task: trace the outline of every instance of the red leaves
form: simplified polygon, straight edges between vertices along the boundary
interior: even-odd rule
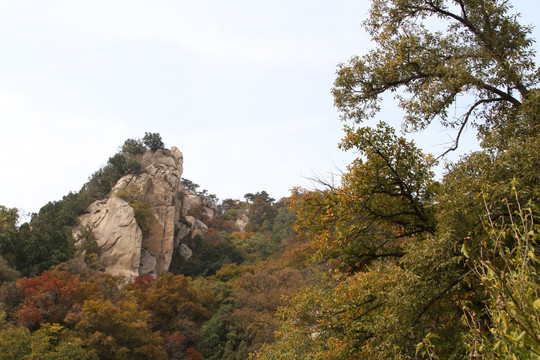
[[[29,328],[33,326],[38,323],[42,323],[42,318],[37,308],[32,304],[23,304],[20,308],[15,314],[18,323],[23,326]]]
[[[145,289],[147,289],[155,283],[155,279],[152,274],[147,274],[145,275],[136,277],[133,282],[134,285],[140,286]]]
[[[185,353],[187,358],[187,359],[194,360],[204,360],[202,354],[193,348],[188,348]]]
[[[74,295],[76,288],[76,279],[67,272],[59,271],[52,272],[46,271],[39,276],[32,278],[23,278],[17,281],[18,286],[22,287],[25,297],[19,306],[19,309],[15,312],[15,316],[20,324],[30,328],[42,322],[61,323],[68,312],[74,303]]]
[[[182,358],[183,353],[184,355],[185,347],[186,337],[179,332],[170,333],[166,331],[162,336],[164,341],[163,346],[165,350],[170,358]]]

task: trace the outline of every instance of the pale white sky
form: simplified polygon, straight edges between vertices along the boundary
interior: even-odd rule
[[[274,198],[286,197],[293,186],[311,186],[305,177],[344,168],[354,156],[337,150],[343,128],[330,93],[337,64],[367,52],[371,45],[361,26],[369,4],[367,0],[285,0],[263,1],[246,0],[210,1],[74,0],[24,1],[0,0],[0,151],[2,158],[0,182],[0,204],[33,212],[49,201],[58,200],[70,191],[77,191],[94,171],[101,167],[127,138],[141,138],[145,131],[160,133],[167,147],[176,146],[184,153],[184,176],[221,198],[242,198],[245,193],[265,190]],[[438,131],[420,133],[415,137],[420,144],[436,153],[448,136]],[[523,13],[523,22],[534,24],[539,7],[536,0],[516,0],[516,9]]]

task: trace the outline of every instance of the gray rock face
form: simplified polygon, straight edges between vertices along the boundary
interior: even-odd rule
[[[187,261],[193,255],[193,251],[185,244],[181,244],[179,248],[181,256]]]
[[[107,199],[94,202],[88,209],[87,213],[79,218],[79,222],[74,228],[75,239],[82,227],[88,225],[92,228],[100,250],[100,260],[105,272],[130,278],[140,275],[151,274],[156,276],[168,270],[176,247],[186,256],[189,252],[184,248],[180,248],[188,238],[206,231],[207,227],[202,221],[191,216],[186,216],[191,207],[198,206],[202,213],[209,218],[214,216],[216,208],[213,203],[205,204],[207,200],[183,190],[181,179],[183,168],[183,155],[175,146],[169,150],[161,149],[146,152],[141,159],[142,171],[122,177],[113,188]],[[135,212],[129,204],[117,196],[123,190],[135,191],[145,203],[150,205],[155,221],[144,236],[135,219]]]

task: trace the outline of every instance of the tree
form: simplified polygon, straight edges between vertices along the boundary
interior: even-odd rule
[[[199,346],[203,355],[208,359],[221,359],[225,348],[227,330],[222,318],[226,314],[232,312],[233,308],[232,305],[226,304],[228,305],[223,305],[215,315],[201,326],[201,340]]]
[[[470,347],[470,353],[485,358],[503,358],[512,354],[521,359],[537,359],[540,355],[540,281],[540,262],[536,259],[540,237],[540,229],[534,222],[534,217],[538,218],[537,209],[527,206],[510,215],[510,222],[506,224],[493,223],[489,217],[485,226],[489,237],[481,243],[482,255],[477,259],[472,261],[473,270],[490,296],[482,313],[477,312],[472,303],[467,303],[465,319],[470,329],[467,342]]]
[[[249,193],[245,194],[244,197],[248,203],[252,203],[253,202],[257,199],[259,199],[270,204],[271,205],[274,203],[275,199],[269,196],[269,194],[265,191],[262,191],[258,192],[254,193],[256,194]]]
[[[185,188],[193,193],[197,193],[197,189],[201,186],[197,184],[188,179],[184,178],[181,178],[182,183]]]
[[[8,282],[17,280],[20,276],[19,272],[11,268],[5,259],[1,256],[0,257],[0,285],[4,282]]]
[[[261,231],[259,232],[267,231],[267,232],[272,230],[273,223],[275,218],[277,214],[277,209],[273,206],[271,201],[266,201],[259,197],[255,197],[248,207],[248,212],[249,222],[245,230],[248,231]]]
[[[166,273],[158,278],[155,283],[142,293],[140,301],[142,308],[146,310],[150,313],[150,322],[155,330],[172,332],[179,331],[185,336],[187,344],[193,344],[193,339],[190,335],[191,329],[196,328],[196,324],[199,324],[211,317],[212,313],[205,307],[203,302],[205,293],[204,290],[193,288],[190,284],[188,278],[182,275],[175,276],[171,273]]]
[[[275,243],[279,244],[283,241],[293,236],[295,233],[292,227],[294,225],[296,218],[296,213],[290,211],[287,207],[283,207],[276,216],[272,229],[272,239]]]
[[[459,356],[465,349],[454,345],[464,327],[455,321],[456,314],[460,315],[461,309],[452,298],[461,289],[459,285],[466,270],[460,264],[460,257],[452,238],[438,233],[435,214],[438,183],[432,179],[432,157],[424,154],[411,142],[396,136],[392,128],[382,123],[376,129],[362,128],[347,134],[342,146],[354,148],[361,155],[350,166],[338,187],[317,191],[295,190],[297,217],[296,230],[310,239],[317,252],[315,259],[333,271],[331,276],[321,276],[319,284],[297,293],[280,312],[285,320],[276,344],[269,347],[263,352],[261,358],[341,358],[348,358],[357,353],[358,358],[385,359],[414,356],[415,346],[430,332],[442,339],[437,345],[444,356]],[[433,311],[433,302],[443,311]]]
[[[155,150],[164,148],[164,144],[162,140],[161,135],[158,133],[153,133],[145,132],[145,134],[143,138],[143,142],[150,150],[155,151]]]
[[[16,327],[5,323],[3,316],[5,314],[0,313],[0,360],[7,360],[32,359],[55,360],[68,360],[72,359],[89,360],[97,359],[96,354],[83,348],[81,339],[69,337],[68,331],[59,325],[49,324],[44,324],[42,328],[32,333],[28,329],[21,327]]]
[[[405,246],[413,240],[425,239],[427,235],[435,233],[435,221],[433,211],[434,199],[437,183],[432,180],[432,157],[424,154],[412,143],[401,137],[396,136],[393,129],[381,122],[376,129],[362,128],[355,131],[349,130],[342,144],[343,149],[355,148],[361,156],[353,162],[344,176],[340,187],[323,191],[305,192],[298,190],[295,195],[303,200],[299,204],[296,229],[311,238],[324,256],[339,259],[338,266],[353,271],[358,270],[372,261],[383,258],[400,258],[406,254]]]
[[[488,346],[483,353],[504,352],[510,358],[519,358],[523,350],[537,349],[534,329],[537,321],[536,290],[519,294],[528,303],[520,309],[508,299],[521,289],[513,279],[518,273],[529,279],[535,279],[536,235],[529,226],[528,254],[523,258],[520,236],[505,236],[498,247],[485,230],[483,222],[510,224],[515,210],[520,211],[519,202],[512,199],[510,188],[517,188],[524,203],[537,204],[540,196],[540,163],[536,154],[540,151],[539,127],[540,99],[538,88],[539,71],[534,63],[529,28],[520,25],[511,13],[509,2],[501,0],[373,0],[370,15],[365,24],[377,47],[366,55],[352,58],[349,63],[340,65],[333,92],[336,105],[342,112],[342,119],[350,121],[341,148],[358,151],[360,156],[350,165],[339,186],[317,191],[296,190],[298,217],[296,229],[310,239],[317,250],[316,260],[332,271],[318,285],[299,292],[280,311],[284,321],[275,343],[259,354],[262,359],[337,358],[399,359],[404,358],[476,358],[479,343]],[[377,116],[383,94],[397,91],[397,98],[405,113],[402,126],[408,131],[423,129],[435,121],[457,130],[456,142],[449,150],[457,148],[460,134],[468,124],[477,127],[483,150],[467,155],[455,164],[449,164],[441,182],[434,181],[431,168],[437,159],[425,154],[382,122],[375,128],[367,128],[363,122]],[[459,322],[465,306],[468,315],[479,314],[476,319]],[[531,212],[529,224],[538,223],[537,213]],[[503,309],[499,297],[509,305]],[[470,330],[470,323],[482,325]]]
[[[25,296],[18,309],[15,314],[18,323],[34,330],[38,324],[43,322],[56,323],[62,323],[65,317],[75,302],[76,280],[73,276],[66,272],[62,271],[44,271],[41,275],[31,278],[23,278],[17,281],[17,284],[22,287]]]
[[[245,259],[245,257],[238,247],[229,240],[231,237],[225,232],[220,232],[212,228],[201,236],[197,234],[193,239],[193,245],[194,253],[192,258],[185,262],[181,262],[175,272],[194,277],[197,276],[207,276],[214,275],[219,268],[224,264],[233,263],[241,264]]]
[[[38,214],[33,214],[30,223],[26,223],[21,225],[18,230],[18,239],[17,244],[19,255],[17,258],[17,269],[21,271],[24,275],[36,275],[47,269],[70,259],[75,254],[74,241],[72,234],[71,227],[76,221],[78,215],[82,212],[85,207],[85,202],[83,198],[74,193],[69,193],[61,201],[50,202],[41,208]]]
[[[125,141],[122,147],[122,153],[130,155],[138,155],[143,154],[146,150],[145,144],[144,144],[142,140],[138,139],[132,139],[130,138]]]
[[[532,134],[538,130],[538,113],[539,96],[537,87],[539,80],[538,69],[534,63],[533,41],[530,37],[531,27],[519,24],[517,17],[510,12],[511,6],[507,0],[488,1],[484,0],[373,0],[369,18],[363,24],[378,47],[363,56],[355,56],[346,64],[340,64],[333,91],[336,106],[342,111],[343,119],[360,123],[374,116],[378,112],[382,94],[399,91],[396,97],[405,112],[404,127],[410,130],[423,129],[436,120],[445,126],[459,129],[452,151],[457,147],[460,135],[467,124],[478,127],[484,137],[489,135],[494,128],[508,132]],[[429,30],[426,21],[434,18],[443,31]],[[520,122],[523,116],[532,116],[534,121]],[[452,108],[465,109],[460,113],[453,114]]]
[[[100,359],[164,359],[168,357],[162,346],[163,341],[158,332],[153,332],[148,322],[149,313],[138,308],[137,304],[131,301],[122,301],[115,305],[108,300],[89,300],[84,303],[82,317],[75,327],[76,332],[83,341],[86,347],[95,351]]]
[[[0,254],[11,260],[11,266],[15,266],[17,262],[17,257],[20,257],[21,250],[18,241],[18,231],[17,224],[19,217],[18,211],[15,207],[10,209],[4,206],[0,206]]]

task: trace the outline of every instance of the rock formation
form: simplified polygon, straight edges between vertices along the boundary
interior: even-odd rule
[[[97,201],[90,205],[86,213],[81,216],[73,231],[75,239],[83,227],[90,226],[93,232],[100,250],[100,263],[105,272],[130,278],[141,275],[150,274],[156,276],[168,270],[173,256],[177,254],[185,259],[189,258],[192,253],[186,243],[188,239],[197,234],[201,234],[207,230],[207,226],[199,219],[188,215],[188,211],[194,206],[207,218],[212,218],[216,211],[215,205],[206,199],[184,190],[181,179],[183,168],[183,155],[175,146],[169,150],[161,149],[146,152],[142,157],[140,172],[122,177],[116,184],[107,198]],[[144,233],[136,220],[136,212],[130,204],[121,198],[121,194],[127,191],[137,194],[140,201],[149,206],[155,219]]]
[[[249,218],[247,208],[246,211],[242,212],[239,218],[236,220],[235,225],[237,229],[241,232],[243,232],[246,230],[245,229],[249,223]]]

